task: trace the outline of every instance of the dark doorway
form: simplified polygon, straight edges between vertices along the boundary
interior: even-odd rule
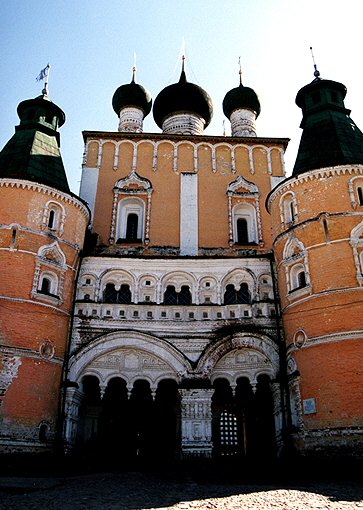
[[[138,215],[134,213],[130,213],[127,217],[126,236],[126,241],[131,241],[129,242],[135,241],[135,242],[139,240],[137,235],[138,231]]]
[[[248,229],[248,224],[247,220],[243,218],[239,218],[238,220],[237,218],[237,244],[239,244],[244,245],[249,244]]]
[[[270,459],[275,453],[275,437],[272,395],[269,376],[265,375],[259,375],[255,393],[247,377],[238,378],[234,394],[228,381],[223,378],[217,379],[213,385],[215,390],[212,400],[212,429],[213,451],[214,457],[238,457],[248,459]]]

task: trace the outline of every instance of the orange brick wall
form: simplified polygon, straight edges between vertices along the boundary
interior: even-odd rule
[[[68,339],[69,323],[72,308],[74,285],[79,259],[79,251],[83,244],[85,231],[88,221],[88,211],[81,203],[64,194],[52,193],[50,188],[30,185],[23,187],[2,186],[0,198],[0,261],[2,272],[0,283],[0,342],[2,346],[0,365],[0,377],[3,390],[0,411],[0,416],[3,424],[1,432],[12,442],[29,441],[34,445],[38,444],[39,425],[42,421],[50,424],[49,436],[54,438],[59,402],[62,366]],[[38,251],[41,247],[51,245],[56,241],[65,258],[62,301],[45,299],[43,294],[32,295],[34,277],[38,261],[42,270],[49,270],[61,275],[61,266],[47,263],[37,257]],[[49,199],[65,208],[65,217],[63,233],[58,229],[51,231],[44,222],[44,209]],[[45,342],[50,342],[54,349],[49,358],[41,353],[41,345]],[[12,230],[17,229],[15,243]]]
[[[215,169],[213,168],[211,143],[198,140],[199,145],[196,151],[196,165],[198,174],[199,246],[205,248],[215,247],[229,249],[228,207],[227,188],[239,175],[258,186],[260,194],[259,203],[265,248],[271,248],[271,239],[270,218],[264,207],[265,198],[271,189],[267,148],[271,148],[271,176],[281,176],[283,172],[280,151],[284,151],[282,143],[259,145],[256,140],[250,141],[250,146],[257,145],[252,149],[254,173],[250,171],[248,143],[234,145],[235,151],[234,158],[235,174],[233,170],[231,145],[218,140],[215,144]],[[190,142],[178,140],[158,140],[156,168],[153,169],[153,145],[147,140],[141,142],[135,137],[135,143],[140,142],[137,148],[137,156],[136,171],[139,176],[150,180],[153,188],[151,200],[150,229],[150,246],[169,246],[178,247],[180,240],[180,172],[195,172],[194,147]],[[93,229],[100,235],[100,243],[107,245],[110,235],[110,228],[114,195],[113,188],[117,180],[124,178],[131,172],[134,147],[130,142],[123,141],[120,134],[120,140],[113,136],[112,140],[116,143],[121,141],[117,158],[118,166],[114,168],[115,144],[108,142],[102,144],[101,157],[98,159],[99,149],[97,141],[91,141],[88,146],[86,166],[91,168],[100,163],[93,224]],[[177,146],[177,158],[175,167],[175,142]]]
[[[272,194],[269,204],[274,235],[274,249],[278,271],[278,284],[282,309],[284,333],[289,350],[296,362],[300,377],[301,399],[316,398],[317,413],[302,415],[306,430],[363,426],[363,407],[361,395],[363,384],[363,371],[362,367],[363,349],[362,319],[363,313],[363,288],[358,278],[351,239],[351,231],[363,221],[363,208],[353,203],[349,183],[356,173],[349,169],[341,174],[320,172],[306,179],[302,176],[288,181]],[[311,287],[306,291],[287,292],[286,269],[294,260],[284,261],[284,248],[293,238],[303,243],[307,256]],[[281,221],[280,200],[288,192],[293,192],[296,198],[298,218],[289,228]],[[302,329],[308,338],[304,346],[295,348],[293,340],[295,333]]]

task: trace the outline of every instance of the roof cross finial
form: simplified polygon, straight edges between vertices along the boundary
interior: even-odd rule
[[[238,61],[239,65],[239,73],[240,81],[240,85],[242,85],[242,73],[241,62],[241,58],[240,56]]]
[[[134,52],[134,58],[133,73],[133,77],[132,81],[135,82],[136,82],[136,74],[137,70],[136,65],[136,52]]]
[[[320,77],[320,72],[318,71],[314,56],[312,47],[310,47],[310,49],[313,61],[314,67],[314,75],[316,79],[319,79]]]

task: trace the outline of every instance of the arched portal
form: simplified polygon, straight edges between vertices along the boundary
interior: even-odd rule
[[[78,445],[82,451],[88,454],[99,455],[108,459],[122,463],[137,460],[150,460],[157,461],[172,460],[178,456],[180,447],[180,404],[177,383],[169,379],[161,380],[158,385],[156,391],[152,391],[148,380],[142,379],[135,380],[132,389],[128,391],[126,381],[118,376],[110,379],[104,391],[102,397],[97,376],[89,375],[83,378],[83,394],[79,410],[80,417],[78,435]]]
[[[206,350],[199,362],[199,369],[205,376],[210,378],[214,390],[211,407],[212,415],[212,432],[213,456],[235,456],[252,459],[265,459],[277,454],[282,445],[281,440],[282,407],[280,400],[280,388],[277,378],[279,371],[279,364],[278,347],[270,338],[264,335],[252,335],[245,333],[239,333],[232,337],[221,339]]]
[[[216,379],[214,383],[214,394],[212,400],[212,430],[213,454],[217,457],[232,456],[251,459],[264,459],[271,458],[275,453],[275,435],[273,414],[272,395],[269,376],[260,375],[256,385],[252,386],[247,376],[238,378],[234,392],[227,379],[221,378]]]
[[[180,451],[180,403],[178,384],[183,373],[186,369],[182,355],[171,346],[161,340],[145,334],[125,331],[106,335],[76,353],[70,362],[70,374],[73,380],[78,383],[79,389],[68,388],[66,404],[68,411],[65,427],[65,439],[69,450],[78,445],[82,450],[95,452],[123,463],[131,459],[171,459],[177,457]]]

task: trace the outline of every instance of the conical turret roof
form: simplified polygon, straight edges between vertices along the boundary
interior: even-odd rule
[[[70,192],[59,148],[60,144],[59,134],[57,128],[65,123],[65,114],[57,105],[50,101],[46,93],[35,98],[23,101],[19,104],[17,111],[20,118],[20,123],[15,129],[15,133],[0,153],[0,178],[12,178],[28,180],[47,185],[64,192]]]
[[[363,164],[363,134],[350,117],[350,110],[345,108],[344,101],[346,94],[346,87],[341,83],[330,80],[320,79],[318,71],[314,80],[299,91],[296,97],[296,104],[302,109],[303,117],[300,127],[303,131],[297,156],[293,171],[293,176],[310,170],[332,166],[348,164]]]

